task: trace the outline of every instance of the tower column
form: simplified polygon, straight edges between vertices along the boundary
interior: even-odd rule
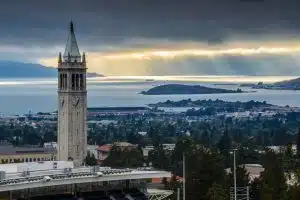
[[[83,164],[87,152],[87,101],[86,78],[86,63],[85,56],[80,54],[75,35],[72,21],[70,24],[69,35],[64,54],[63,55],[59,54],[58,65],[58,160],[73,160],[75,166],[79,166]]]

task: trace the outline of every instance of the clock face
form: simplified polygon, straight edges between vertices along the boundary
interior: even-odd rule
[[[80,104],[80,98],[79,97],[75,97],[73,100],[73,105],[76,109]]]

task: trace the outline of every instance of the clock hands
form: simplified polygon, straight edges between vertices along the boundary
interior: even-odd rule
[[[78,98],[75,104],[75,107],[77,107],[79,103],[80,98],[79,100]]]

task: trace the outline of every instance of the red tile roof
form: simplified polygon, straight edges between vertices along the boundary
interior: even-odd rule
[[[105,145],[100,146],[96,149],[99,151],[107,152],[111,151],[112,147],[112,145],[111,144],[107,144]]]

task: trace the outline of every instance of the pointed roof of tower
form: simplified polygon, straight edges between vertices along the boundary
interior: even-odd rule
[[[76,37],[75,36],[73,23],[71,20],[70,25],[68,40],[66,46],[65,51],[63,55],[64,58],[67,58],[69,54],[72,57],[81,57],[77,43]]]

